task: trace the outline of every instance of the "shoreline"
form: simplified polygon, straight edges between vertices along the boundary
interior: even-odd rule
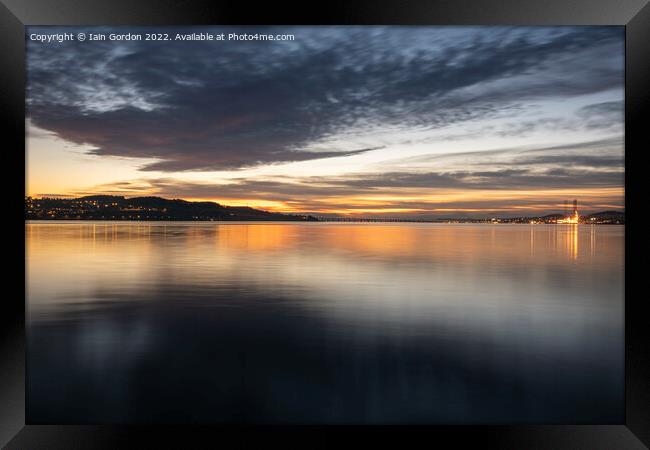
[[[624,226],[626,223],[580,223],[576,224],[558,223],[501,222],[483,221],[425,221],[403,220],[324,220],[310,221],[288,220],[180,220],[148,220],[126,219],[25,219],[25,224],[36,223],[151,223],[200,223],[205,224],[209,223],[226,224],[275,224],[279,223],[286,224],[390,224],[427,224],[450,225],[518,225],[537,226],[541,225],[564,226],[585,225],[589,226],[598,225],[614,225]]]

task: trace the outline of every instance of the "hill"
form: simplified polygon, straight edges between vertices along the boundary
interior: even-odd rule
[[[52,219],[67,220],[71,219],[92,220],[185,220],[189,221],[204,220],[237,221],[317,221],[313,216],[303,215],[290,215],[270,212],[248,207],[232,207],[213,202],[194,202],[178,199],[167,199],[159,197],[139,197],[127,198],[123,196],[101,195],[92,195],[72,199],[50,198],[34,199],[27,197],[25,201],[25,209],[26,219],[35,220]]]

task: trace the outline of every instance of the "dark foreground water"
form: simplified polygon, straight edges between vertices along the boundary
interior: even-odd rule
[[[28,423],[394,423],[621,423],[624,417],[623,290],[623,226],[267,223],[263,224],[51,222],[26,224],[28,319]]]

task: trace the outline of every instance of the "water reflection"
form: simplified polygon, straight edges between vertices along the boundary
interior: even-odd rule
[[[615,423],[623,420],[623,226],[565,225],[303,224],[125,223],[48,223],[26,224],[28,314],[28,408],[31,423],[223,422],[316,423]]]

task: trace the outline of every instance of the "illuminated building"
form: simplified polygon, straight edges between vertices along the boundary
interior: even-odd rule
[[[559,219],[556,223],[567,224],[578,224],[579,222],[579,215],[577,205],[577,199],[574,199],[573,204],[573,210],[572,214],[568,216],[563,219]]]

